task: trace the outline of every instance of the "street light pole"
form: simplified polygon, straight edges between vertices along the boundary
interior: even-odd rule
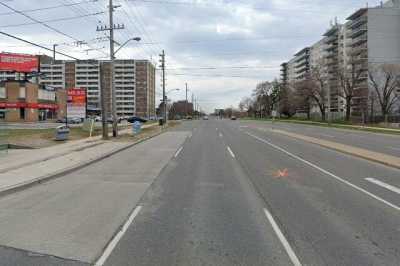
[[[188,114],[188,110],[187,112],[188,107],[187,109],[188,101],[188,85],[189,84],[185,83],[186,89],[186,94],[185,109],[185,115],[187,118]]]

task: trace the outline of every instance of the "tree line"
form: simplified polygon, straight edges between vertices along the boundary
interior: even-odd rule
[[[317,112],[323,122],[328,119],[327,114],[335,108],[344,112],[344,121],[350,121],[352,117],[362,118],[364,122],[370,117],[380,115],[386,123],[390,115],[400,115],[400,65],[394,64],[371,64],[366,68],[352,60],[343,67],[338,67],[333,71],[327,68],[324,61],[319,62],[309,70],[302,79],[290,82],[284,82],[276,80],[260,82],[253,91],[251,96],[243,98],[239,105],[239,109],[250,117],[270,117],[273,111],[277,111],[279,116],[290,118],[300,113],[311,119],[311,112]],[[334,105],[333,100],[337,101]]]

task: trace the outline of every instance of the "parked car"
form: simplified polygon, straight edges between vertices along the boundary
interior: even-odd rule
[[[188,120],[192,120],[193,119],[192,116],[187,116],[186,119]]]
[[[209,120],[209,117],[207,116],[203,116],[203,120]]]
[[[68,121],[69,124],[78,124],[82,123],[82,119],[80,118],[69,118]]]
[[[107,120],[107,122],[112,124],[113,122],[113,118],[111,117],[110,116]],[[122,119],[123,118],[117,118],[117,123],[121,123]]]
[[[66,118],[60,118],[62,119],[57,119],[56,122],[59,123],[66,123]]]
[[[231,116],[231,120],[237,120],[237,117],[235,116]]]
[[[137,121],[141,122],[142,123],[146,123],[147,121],[146,119],[138,117],[130,117],[126,120],[128,121],[126,122],[133,123]]]

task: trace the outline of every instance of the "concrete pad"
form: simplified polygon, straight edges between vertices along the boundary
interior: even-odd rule
[[[91,263],[99,256],[111,238],[129,215],[147,189],[186,138],[188,132],[168,132],[73,173],[38,186],[0,198],[0,245]]]

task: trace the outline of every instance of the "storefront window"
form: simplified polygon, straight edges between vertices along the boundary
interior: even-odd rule
[[[20,108],[20,119],[25,119],[25,108]]]
[[[24,87],[20,87],[19,90],[19,98],[25,98],[26,96],[26,88]]]
[[[0,120],[4,120],[5,118],[5,108],[0,108]]]
[[[0,98],[6,98],[6,88],[4,87],[0,87]]]

